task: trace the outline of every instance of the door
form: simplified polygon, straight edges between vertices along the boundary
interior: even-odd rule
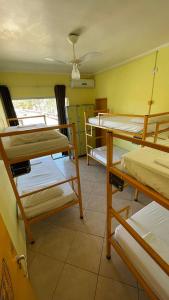
[[[99,112],[106,112],[107,110],[107,98],[97,98],[99,99],[95,99],[95,111],[97,112],[101,111]],[[99,147],[105,145],[106,141],[106,134],[105,130],[104,130],[97,128],[96,129],[96,137],[100,136],[104,136],[103,137],[102,139],[97,139],[96,142],[96,147]]]
[[[36,300],[36,297],[35,297],[32,289],[28,279],[25,274],[21,265],[21,261],[20,260],[17,262],[18,257],[10,238],[4,223],[0,214],[0,300]]]

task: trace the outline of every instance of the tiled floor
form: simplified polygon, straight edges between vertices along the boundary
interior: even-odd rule
[[[144,300],[148,299],[143,290],[139,289],[135,279],[121,260],[119,256],[112,250],[112,257],[109,262],[105,256],[105,240],[106,210],[106,172],[104,167],[92,161],[91,166],[87,167],[85,158],[80,158],[80,169],[82,190],[84,213],[84,220],[79,219],[79,210],[77,206],[63,211],[53,216],[42,222],[38,223],[32,227],[36,242],[34,245],[28,245],[28,266],[31,281],[37,295],[40,300],[113,300]],[[132,211],[135,212],[150,200],[142,196],[139,202],[131,202],[133,194],[133,190],[129,188],[122,193],[116,194],[114,204],[117,209],[125,204],[132,203]],[[64,173],[69,166],[69,161],[62,162],[61,160],[57,162]],[[70,167],[66,174],[72,172]]]

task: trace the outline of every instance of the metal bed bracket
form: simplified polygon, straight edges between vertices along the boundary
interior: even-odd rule
[[[109,173],[109,183],[115,186],[118,190],[122,192],[124,188],[124,180],[119,177],[115,175],[110,172]]]

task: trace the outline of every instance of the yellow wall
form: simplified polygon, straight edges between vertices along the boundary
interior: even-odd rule
[[[108,106],[110,110],[114,112],[127,113],[136,113],[143,114],[147,113],[148,109],[148,105],[147,103],[151,96],[151,90],[153,77],[152,72],[154,66],[155,58],[155,53],[127,64],[110,70],[96,75],[95,79],[96,81],[96,94],[95,94],[97,98],[102,97],[107,97],[108,101]]]
[[[42,97],[54,97],[54,85],[59,84],[66,84],[66,95],[69,99],[70,104],[93,103],[94,99],[94,89],[74,89],[70,88],[70,75],[64,75],[60,74],[60,75],[48,73],[41,74],[37,73],[26,73],[2,72],[0,75],[0,84],[4,84],[8,86],[10,90],[13,99],[21,98]]]
[[[18,221],[17,217],[16,206],[16,202],[14,194],[7,175],[5,167],[2,161],[0,161],[0,213],[2,216],[9,233],[18,254],[26,254],[26,249],[25,234],[24,230],[23,223],[22,221]]]
[[[22,221],[18,221],[17,217],[16,208],[16,200],[12,189],[10,184],[4,164],[0,159],[0,213],[5,223],[11,238],[16,249],[19,255],[20,254],[26,254],[26,249],[25,234],[24,230],[23,223]],[[2,125],[7,125],[2,105],[0,100],[0,128],[5,127]]]
[[[154,98],[155,102],[153,106],[152,107],[152,112],[156,112],[161,111],[161,112],[165,111],[169,111],[169,47],[161,49],[160,50],[158,56],[158,65],[157,63],[158,70],[156,74],[155,84],[154,93]]]
[[[110,110],[114,112],[129,113],[146,114],[148,111],[148,101],[151,97],[153,78],[153,70],[155,63],[155,52],[151,54],[116,68],[106,71],[95,76],[95,82],[96,86],[95,93],[96,98],[107,97],[108,101],[108,106]],[[154,113],[158,112],[169,111],[169,86],[168,82],[169,74],[169,48],[164,48],[159,50],[157,61],[158,72],[156,73],[154,91],[153,97],[154,103],[151,112]]]

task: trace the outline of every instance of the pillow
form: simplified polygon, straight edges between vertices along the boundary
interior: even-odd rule
[[[12,136],[10,138],[10,145],[13,146],[17,146],[30,143],[34,143],[38,142],[47,141],[47,140],[60,138],[62,134],[57,131],[59,130],[49,130],[47,131],[37,132],[25,134],[23,134]]]
[[[56,186],[45,190],[31,195],[26,197],[23,197],[22,200],[23,207],[26,208],[37,205],[41,203],[43,203],[55,198],[59,197],[63,194],[63,190],[60,186]]]
[[[160,116],[152,117],[148,119],[148,123],[151,124],[162,121],[169,121],[169,115],[162,115]],[[131,119],[130,121],[134,123],[144,124],[144,118],[142,117],[134,117],[136,118],[131,118]]]
[[[136,118],[132,118],[131,117],[130,122],[134,123],[143,124],[144,122],[144,118],[142,117],[134,117]]]

